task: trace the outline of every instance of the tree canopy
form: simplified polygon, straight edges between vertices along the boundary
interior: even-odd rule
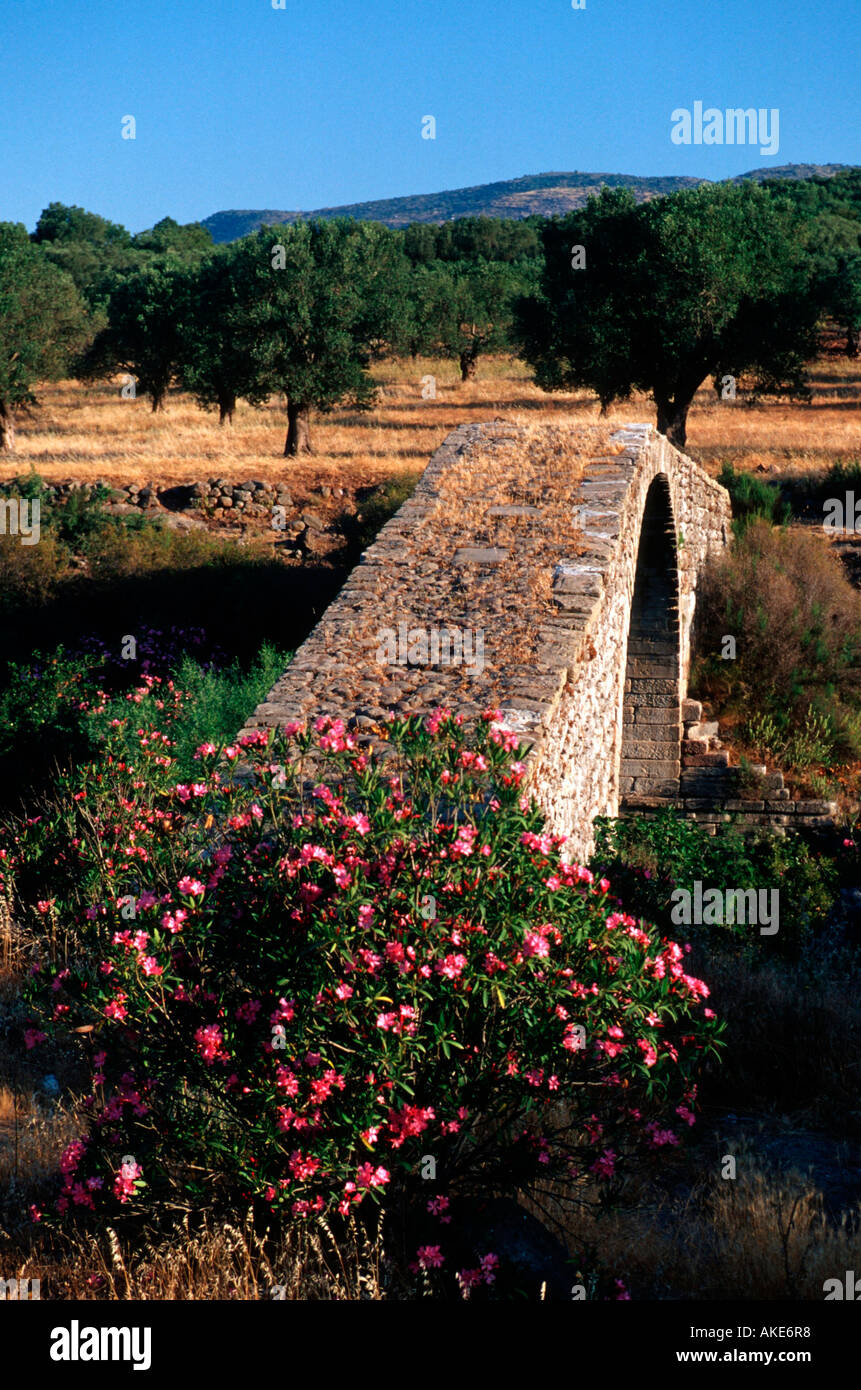
[[[626,190],[605,190],[579,211],[544,225],[545,264],[540,292],[518,305],[518,329],[524,357],[534,366],[537,383],[550,391],[582,386],[595,390],[604,408],[637,390],[650,393],[656,404],[658,428],[680,447],[685,443],[687,413],[696,390],[709,375],[753,373],[759,388],[804,395],[804,364],[816,351],[815,327],[822,307],[812,292],[812,269],[798,233],[800,215],[792,203],[754,184],[703,186],[638,206]]]
[[[52,264],[41,247],[30,240],[23,224],[0,223],[0,450],[14,449],[14,409],[35,402],[33,387],[40,380],[55,379],[64,375],[74,354],[83,347],[89,331],[86,308],[71,277]]]

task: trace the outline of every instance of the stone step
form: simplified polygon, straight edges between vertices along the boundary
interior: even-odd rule
[[[682,720],[686,723],[695,723],[702,719],[702,706],[701,702],[686,697],[682,702]]]
[[[712,752],[706,752],[685,756],[685,766],[694,768],[707,767],[729,767],[729,754],[727,750],[719,750]]]
[[[686,732],[681,744],[681,751],[683,758],[690,756],[702,755],[710,751],[710,741],[707,739],[696,739],[690,738]]]
[[[689,723],[685,720],[685,734],[686,738],[696,740],[702,739],[707,740],[716,737],[719,732],[719,723],[715,721]]]

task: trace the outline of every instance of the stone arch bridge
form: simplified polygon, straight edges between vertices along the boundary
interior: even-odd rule
[[[529,742],[529,782],[553,830],[569,837],[568,853],[584,856],[591,850],[593,817],[617,814],[623,805],[678,797],[691,630],[698,579],[705,558],[729,543],[729,495],[696,464],[647,424],[522,426],[496,421],[457,428],[434,453],[412,496],[385,526],[243,732],[329,713],[369,730],[390,710],[424,713],[441,704],[474,715],[489,707],[501,709],[502,723]]]

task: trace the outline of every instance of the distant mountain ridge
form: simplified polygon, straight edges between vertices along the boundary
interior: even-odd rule
[[[328,219],[340,216],[381,222],[396,229],[414,222],[440,223],[455,218],[480,215],[502,218],[524,218],[532,215],[555,216],[583,206],[591,194],[602,186],[630,188],[639,202],[712,181],[694,176],[664,176],[644,177],[622,174],[572,172],[552,172],[430,194],[406,196],[311,210],[229,210],[216,212],[202,221],[217,244],[232,241],[262,227],[313,218]],[[735,183],[779,178],[800,179],[831,176],[858,166],[839,164],[791,164],[753,170],[725,181]]]

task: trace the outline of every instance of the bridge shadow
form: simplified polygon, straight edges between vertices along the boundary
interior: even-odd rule
[[[624,687],[622,744],[619,797],[674,794],[678,792],[680,748],[680,661],[679,582],[675,527],[668,481],[664,475],[655,477],[647,494],[641,528],[630,617]]]
[[[302,643],[345,581],[347,568],[331,565],[290,565],[269,559],[244,559],[230,563],[175,568],[100,584],[84,577],[68,582],[50,601],[15,607],[10,603],[0,607],[0,641],[4,660],[0,670],[0,693],[8,683],[10,663],[27,665],[39,654],[50,658],[61,645],[67,652],[94,651],[106,661],[98,679],[109,690],[127,689],[139,682],[144,671],[140,658],[156,653],[156,673],[186,654],[199,661],[251,666],[265,642],[292,653]],[[50,791],[58,769],[92,755],[88,734],[72,714],[38,723],[39,735],[26,741],[26,755],[20,737],[0,742],[0,811],[14,809]],[[119,661],[125,636],[136,636],[140,647],[137,661]]]

